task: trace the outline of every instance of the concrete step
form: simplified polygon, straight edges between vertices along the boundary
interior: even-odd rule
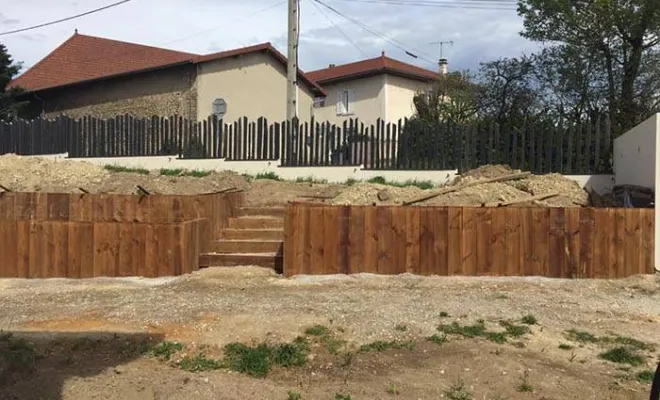
[[[273,240],[282,241],[284,237],[284,233],[283,229],[224,229],[221,233],[221,239],[236,240],[263,240],[268,241]]]
[[[284,218],[285,213],[287,209],[284,207],[243,207],[238,209],[238,216],[268,216]]]
[[[229,228],[234,229],[283,229],[283,219],[281,218],[265,216],[242,216],[244,217],[232,218],[229,219]]]
[[[281,240],[272,240],[268,241],[260,240],[227,240],[223,239],[223,240],[214,241],[211,246],[210,251],[217,253],[276,253],[281,250],[283,243]]]
[[[245,266],[258,266],[268,268],[272,268],[279,272],[282,272],[282,256],[275,253],[252,253],[240,254],[234,253],[228,254],[206,253],[200,255],[199,262],[200,268],[209,267],[222,267]]]

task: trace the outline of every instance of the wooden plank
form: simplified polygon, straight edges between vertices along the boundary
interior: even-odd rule
[[[299,217],[297,212],[300,207],[297,205],[289,205],[286,210],[284,218],[284,229],[283,252],[283,275],[288,277],[293,275],[295,272],[295,268],[297,260],[295,260],[295,249],[296,241],[303,232],[298,231],[297,220]]]
[[[132,247],[135,234],[135,224],[131,222],[119,223],[119,239],[118,256],[119,258],[118,263],[117,276],[124,277],[133,276],[134,265]]]
[[[404,208],[406,221],[406,227],[405,231],[406,235],[405,266],[405,272],[410,273],[415,273],[419,267],[420,259],[420,207],[411,207],[409,208]]]
[[[337,269],[339,273],[348,274],[350,269],[349,260],[350,255],[349,252],[350,216],[350,206],[342,206],[339,208],[338,241],[338,252]]]
[[[55,221],[57,222],[49,222],[51,236],[49,239],[48,244],[50,255],[50,266],[49,270],[53,272],[49,277],[68,277],[68,251],[69,247],[68,228],[69,223],[67,222]]]
[[[378,254],[377,261],[379,274],[392,274],[395,267],[393,260],[391,256],[391,252],[397,243],[393,243],[394,235],[392,228],[392,222],[389,207],[376,207],[377,222],[377,226],[376,230],[377,234],[378,250]]]
[[[67,271],[67,275],[71,278],[89,278],[94,276],[94,232],[92,223],[82,222],[71,222],[68,226],[68,238]]]
[[[146,235],[145,246],[145,262],[140,275],[147,277],[157,277],[158,269],[158,262],[160,261],[159,248],[161,244],[159,236],[154,224],[145,224]]]
[[[641,233],[642,235],[641,222],[641,209],[632,208],[630,209],[625,209],[625,239],[624,262],[623,277],[634,275],[639,273],[639,268],[643,250]]]
[[[565,210],[562,208],[549,208],[550,219],[549,242],[550,268],[548,277],[563,278],[567,278],[566,272],[564,268],[566,256],[565,241]]]
[[[93,205],[94,199],[96,195],[86,194],[72,194],[71,193],[69,203],[70,201],[69,221],[76,222],[93,222]]]
[[[437,258],[434,247],[435,237],[435,217],[436,209],[431,207],[419,208],[420,214],[420,229],[419,244],[420,250],[418,263],[415,267],[414,273],[421,275],[431,275],[434,271]]]
[[[475,274],[479,276],[487,275],[491,275],[490,271],[493,263],[493,254],[491,245],[492,233],[492,209],[488,208],[479,208],[476,210],[475,221],[476,239],[475,243],[476,259],[476,269]]]
[[[29,255],[28,278],[47,278],[47,267],[49,260],[46,245],[46,238],[45,225],[43,221],[39,221],[29,220]]]
[[[654,217],[655,219],[654,209],[643,209],[641,215],[642,241],[642,253],[640,269],[640,273],[645,274],[653,274],[655,269],[654,250],[655,235],[654,226]]]
[[[449,209],[445,207],[434,208],[431,220],[434,240],[432,244],[433,250],[433,255],[434,263],[431,270],[427,271],[429,275],[448,276],[450,272],[449,265]]]
[[[176,274],[174,268],[177,247],[176,244],[176,236],[175,227],[179,224],[174,223],[160,224],[152,225],[154,233],[154,236],[158,242],[151,245],[157,245],[156,260],[154,268],[157,277],[166,276],[175,276]]]
[[[119,244],[119,224],[113,223],[93,223],[94,237],[94,241],[93,245],[94,251],[94,276],[98,277],[102,276],[107,277],[112,277],[116,276],[117,272]]]
[[[17,258],[16,263],[17,277],[22,278],[30,278],[30,273],[29,265],[30,263],[30,229],[31,221],[16,221],[16,250]]]
[[[290,269],[290,276],[299,274],[308,273],[311,271],[311,247],[310,216],[310,207],[302,205],[296,205],[297,211],[296,210],[297,217],[295,223],[297,233],[294,244],[294,257],[293,268]]]
[[[505,275],[507,268],[507,247],[506,243],[507,229],[507,216],[505,213],[506,209],[492,209],[491,220],[492,218],[491,231],[491,250],[493,254],[493,261],[487,275],[494,275],[498,276]]]
[[[16,196],[12,193],[5,192],[0,189],[0,220],[16,220],[15,211],[15,200]]]
[[[462,219],[461,256],[461,274],[467,276],[473,276],[477,275],[477,231],[476,229],[477,223],[476,219],[479,208],[467,207],[462,208]]]
[[[131,247],[132,271],[131,275],[138,276],[147,276],[146,274],[148,270],[147,259],[147,246],[148,240],[147,236],[149,232],[149,224],[135,224],[133,227],[133,238]]]
[[[365,211],[366,207],[360,206],[351,206],[349,209],[349,226],[348,241],[349,245],[348,254],[348,274],[357,273],[361,272],[364,264],[365,238]]]
[[[324,248],[322,265],[325,273],[332,274],[336,274],[342,272],[338,265],[340,248],[339,250],[339,240],[340,213],[341,209],[338,207],[328,206],[330,207],[323,207],[323,219],[318,222],[323,224],[322,232],[324,233],[321,244]]]
[[[325,207],[319,206],[321,207],[310,207],[310,225],[314,226],[310,231],[310,239],[309,243],[310,251],[310,274],[323,274],[326,267],[324,264],[324,251],[326,250],[324,245],[325,235],[325,228],[324,221]]]
[[[0,277],[7,278],[19,277],[18,264],[18,258],[17,227],[17,221],[0,219],[0,253],[2,260],[0,263]]]
[[[365,206],[364,225],[364,233],[365,237],[364,242],[363,269],[359,272],[370,273],[378,273],[379,268],[378,263],[379,252],[378,245],[379,245],[377,236],[378,232],[377,207],[373,206]]]
[[[450,207],[448,210],[448,235],[447,239],[448,245],[448,275],[463,275],[462,266],[462,252],[463,248],[462,244],[463,224],[463,208],[459,207]]]
[[[520,262],[521,257],[522,237],[522,231],[521,212],[524,210],[520,208],[504,208],[496,211],[501,211],[505,216],[507,221],[506,230],[506,256],[508,260],[505,272],[505,275],[510,276],[522,276],[522,266]]]
[[[593,249],[593,237],[590,233],[591,231],[590,226],[582,226],[580,218],[586,216],[586,214],[581,214],[582,209],[573,207],[565,209],[564,222],[565,222],[564,231],[564,251],[565,255],[562,270],[562,275],[568,278],[574,278],[583,277],[590,272]],[[587,220],[593,222],[593,216],[584,221],[588,225]],[[582,253],[588,258],[582,260]],[[585,246],[583,250],[583,243]]]
[[[613,232],[613,217],[608,209],[593,209],[594,222],[593,227],[593,274],[591,277],[597,279],[605,279],[609,277],[609,273],[614,262],[609,256],[609,250],[611,245]],[[583,224],[582,220],[587,218],[587,214],[580,213],[581,225]],[[580,263],[584,262],[581,258]]]
[[[626,209],[620,208],[622,209],[614,209],[615,219],[614,253],[614,256],[616,260],[616,268],[614,269],[612,278],[621,278],[625,277],[626,265],[625,267],[626,234]]]
[[[70,199],[71,195],[63,193],[46,193],[47,211],[47,219],[53,221],[69,221],[70,203]]]

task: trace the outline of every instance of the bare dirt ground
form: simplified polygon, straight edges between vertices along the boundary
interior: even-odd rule
[[[187,276],[161,279],[23,280],[0,280],[0,329],[13,335],[0,335],[0,399],[326,399],[578,399],[648,399],[649,386],[643,373],[656,367],[660,342],[660,276],[646,276],[617,281],[573,281],[536,278],[425,278],[409,276],[298,277],[286,280],[265,269],[249,268],[209,269]],[[211,369],[197,359],[199,368],[213,370],[195,373],[182,370],[185,356],[204,355],[204,360],[222,360],[223,346],[235,342],[247,344],[290,342],[301,335],[311,343],[303,366],[275,366],[265,377],[257,378],[215,364]],[[168,362],[143,351],[162,341],[183,343]],[[617,364],[598,356],[613,348],[626,348],[638,358],[619,356]],[[322,324],[322,336],[306,329]],[[511,336],[504,333],[503,326],[513,327]],[[383,351],[365,351],[364,344]],[[440,344],[425,339],[433,334]]]
[[[246,200],[248,205],[257,206],[281,205],[291,201],[309,201],[337,204],[390,205],[412,200],[431,193],[438,188],[422,189],[411,184],[403,187],[369,182],[347,182],[343,184],[331,184],[316,182],[292,182],[243,176],[231,171],[216,172],[194,176],[173,176],[163,175],[158,171],[142,171],[148,174],[132,172],[112,172],[99,165],[74,161],[57,161],[41,158],[6,155],[0,157],[0,184],[14,191],[67,192],[80,193],[80,188],[92,193],[111,193],[136,194],[138,184],[154,194],[194,194],[209,193],[230,188],[246,190],[248,194]],[[466,188],[418,203],[420,205],[463,206],[478,206],[523,199],[550,193],[559,195],[531,203],[519,203],[525,206],[570,207],[590,205],[589,194],[575,182],[555,173],[503,182],[486,183]],[[501,165],[489,165],[469,171],[451,184],[457,184],[512,174],[518,172]],[[379,196],[385,190],[386,196]]]

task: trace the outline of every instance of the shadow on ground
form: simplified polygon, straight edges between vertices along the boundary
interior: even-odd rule
[[[139,358],[155,344],[161,342],[163,338],[157,335],[103,332],[15,332],[1,331],[0,336],[0,400],[29,399],[63,399],[63,386],[68,379],[74,377],[90,377]]]

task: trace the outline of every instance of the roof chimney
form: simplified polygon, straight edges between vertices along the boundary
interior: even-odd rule
[[[447,59],[441,58],[438,63],[439,65],[439,73],[442,75],[446,75],[448,71],[448,64]]]
[[[334,64],[329,64],[329,68],[333,68],[337,65]]]

